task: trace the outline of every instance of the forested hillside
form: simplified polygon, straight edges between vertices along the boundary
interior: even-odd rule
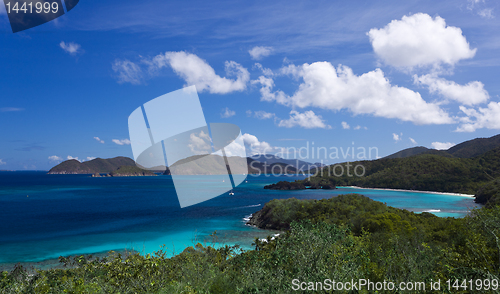
[[[385,188],[458,193],[472,194],[476,195],[480,188],[500,177],[500,147],[473,158],[458,158],[429,154],[424,154],[403,158],[386,158],[370,161],[361,161],[349,163],[343,163],[326,167],[321,170],[310,171],[316,175],[311,178],[327,178],[338,186],[355,186],[371,188]],[[492,197],[496,197],[490,188],[489,193],[483,193],[481,197],[477,197],[477,202],[485,204]]]

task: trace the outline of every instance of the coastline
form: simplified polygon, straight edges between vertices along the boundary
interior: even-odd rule
[[[355,186],[339,186],[336,188],[352,188],[356,189],[377,190],[391,191],[410,192],[420,193],[435,194],[443,195],[456,196],[472,198],[475,198],[475,195],[467,194],[456,193],[442,192],[425,191],[413,190],[398,189],[380,188],[367,188]]]

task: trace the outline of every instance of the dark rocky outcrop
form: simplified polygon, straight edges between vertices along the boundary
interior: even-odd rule
[[[306,189],[305,185],[303,183],[295,181],[295,182],[280,181],[280,182],[265,186],[264,189],[277,190],[302,190]]]
[[[309,178],[305,180],[297,180],[293,182],[281,181],[277,183],[265,186],[264,189],[277,190],[293,190],[316,189],[323,189],[327,190],[336,189],[335,181],[331,178],[327,179]]]
[[[147,170],[141,169],[135,166],[122,166],[117,170],[110,173],[109,172],[109,176],[114,177],[122,177],[141,176],[154,176],[158,175],[151,171]]]

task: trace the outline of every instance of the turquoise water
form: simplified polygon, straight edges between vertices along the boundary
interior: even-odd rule
[[[112,250],[132,249],[145,253],[151,253],[160,249],[163,244],[170,257],[199,242],[209,244],[212,239],[208,236],[217,230],[219,244],[238,244],[247,249],[252,249],[251,244],[255,237],[264,237],[273,233],[247,226],[244,219],[262,208],[265,203],[276,198],[320,199],[348,193],[359,193],[392,206],[417,212],[430,211],[439,216],[463,217],[472,207],[477,207],[472,198],[425,193],[344,188],[329,190],[277,191],[262,189],[265,185],[283,180],[303,179],[304,176],[284,176],[278,177],[262,176],[248,176],[247,181],[234,190],[234,197],[226,194],[196,205],[181,209],[170,176],[111,178],[93,178],[87,175],[48,175],[44,172],[0,172],[0,263],[7,264],[18,262],[35,262],[75,254],[105,252]]]

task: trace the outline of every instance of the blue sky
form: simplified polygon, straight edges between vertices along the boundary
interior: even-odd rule
[[[127,118],[132,111],[149,100],[188,85],[196,85],[207,122],[231,122],[240,126],[246,142],[253,151],[279,152],[278,147],[314,147],[337,148],[340,158],[308,158],[312,162],[323,160],[326,164],[353,159],[342,157],[341,150],[365,148],[376,147],[380,157],[414,146],[443,148],[478,137],[489,137],[500,133],[500,87],[498,82],[500,59],[499,4],[491,0],[429,1],[253,1],[100,1],[82,0],[75,9],[54,21],[16,34],[12,34],[3,5],[0,11],[0,141],[0,170],[47,169],[68,158],[87,160],[97,157],[133,156],[128,140]]]

